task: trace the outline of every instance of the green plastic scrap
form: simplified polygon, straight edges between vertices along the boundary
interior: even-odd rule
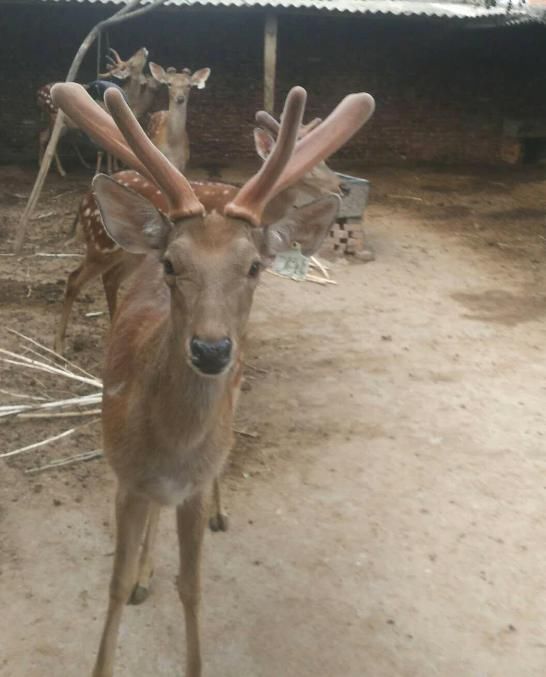
[[[310,258],[302,254],[301,249],[301,245],[297,242],[293,242],[291,249],[276,256],[273,262],[272,268],[274,272],[295,280],[304,280],[308,272],[310,262]]]

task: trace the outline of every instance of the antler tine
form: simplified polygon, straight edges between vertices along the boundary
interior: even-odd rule
[[[317,117],[305,125],[301,125],[299,135],[299,139],[303,139],[308,134],[321,124],[322,119]]]
[[[271,115],[265,111],[258,111],[255,116],[257,124],[271,133],[276,137],[280,128],[280,123]],[[322,118],[315,118],[305,125],[301,123],[298,133],[298,140],[302,139],[322,122]]]
[[[270,197],[273,197],[295,182],[319,162],[327,158],[344,145],[367,121],[373,113],[375,106],[373,97],[366,93],[347,95],[330,115],[297,143],[296,149],[291,159],[278,179],[272,189]]]
[[[116,50],[109,46],[108,51],[114,54],[114,58],[108,52],[105,57],[107,63],[106,65],[107,71],[103,73],[99,73],[98,76],[101,78],[111,78],[114,71],[121,66],[125,65],[126,62],[122,60],[119,54]]]
[[[118,64],[122,62],[123,61],[120,56],[119,54],[114,48],[110,47],[109,47],[108,51],[113,53]]]
[[[273,150],[258,172],[244,184],[233,201],[225,207],[224,213],[229,216],[246,220],[257,226],[260,222],[263,209],[271,197],[271,191],[288,163],[294,150],[306,102],[306,91],[301,87],[294,87],[290,91],[286,99],[282,120],[276,144]]]
[[[270,132],[276,137],[280,129],[280,125],[278,121],[271,115],[265,111],[258,111],[255,116],[255,119],[258,125]]]
[[[105,92],[104,99],[108,110],[111,114],[129,145],[141,162],[148,168],[154,180],[163,190],[171,206],[170,215],[174,221],[183,218],[204,213],[204,208],[195,195],[188,181],[161,152],[153,144],[147,136],[133,114],[120,91],[111,87]]]
[[[96,103],[82,86],[76,83],[56,83],[51,90],[52,99],[56,106],[62,110],[78,127],[84,131],[100,146],[123,162],[151,180],[155,182],[154,177],[129,148],[126,142],[111,116]]]

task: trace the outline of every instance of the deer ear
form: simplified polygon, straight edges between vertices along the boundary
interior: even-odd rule
[[[109,236],[121,247],[127,251],[138,254],[147,253],[153,250],[164,250],[167,246],[171,225],[168,219],[163,215],[145,198],[138,193],[118,183],[109,176],[102,174],[97,174],[92,183],[93,193],[98,204],[104,226]]]
[[[254,139],[256,151],[261,159],[266,160],[270,154],[274,146],[275,142],[274,140],[268,132],[260,128],[254,128]]]
[[[121,80],[123,80],[127,79],[130,75],[130,69],[127,67],[123,67],[125,68],[121,68],[113,69],[110,74],[111,77]]]
[[[337,195],[329,194],[303,206],[293,209],[283,218],[265,229],[265,236],[266,254],[272,256],[287,251],[296,243],[300,245],[302,253],[306,256],[310,256],[316,252],[322,243],[337,216],[341,202]]]
[[[204,68],[194,72],[191,78],[191,84],[199,89],[203,89],[205,86],[205,84],[209,77],[211,72],[211,68]]]
[[[156,80],[162,84],[168,84],[168,78],[166,73],[163,67],[153,62],[149,62],[149,68],[152,75]]]

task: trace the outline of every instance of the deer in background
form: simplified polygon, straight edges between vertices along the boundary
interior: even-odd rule
[[[169,99],[169,107],[167,111],[158,111],[152,115],[147,126],[147,133],[152,141],[177,169],[184,171],[189,160],[190,154],[189,140],[186,129],[187,111],[190,92],[193,87],[200,89],[204,88],[211,72],[210,68],[204,68],[196,71],[192,74],[190,70],[186,68],[179,72],[172,68],[165,69],[157,64],[150,62],[149,67],[153,77],[159,83],[168,87]]]
[[[148,48],[142,47],[133,54],[128,60],[124,61],[116,51],[110,48],[110,52],[115,56],[108,56],[109,64],[106,72],[99,74],[99,78],[113,78],[123,81],[122,87],[127,97],[128,102],[138,119],[142,119],[147,114],[154,104],[161,86],[155,79],[144,74],[148,56]],[[39,164],[41,162],[55,123],[58,110],[51,97],[51,89],[55,83],[49,83],[37,89],[37,106],[47,117],[48,125],[39,132]],[[62,136],[79,128],[70,119],[66,118]],[[55,155],[56,168],[60,176],[66,176],[66,172],[61,163],[57,149]],[[74,148],[83,165],[89,167],[81,155],[79,149],[76,144]]]
[[[142,47],[126,61],[122,60],[118,52],[111,48],[109,50],[113,56],[107,56],[109,63],[106,72],[99,74],[99,78],[113,78],[123,81],[122,86],[127,98],[128,103],[136,118],[143,124],[146,117],[157,103],[158,96],[163,87],[162,83],[158,82],[155,78],[144,72],[149,54],[148,48]]]
[[[123,610],[143,572],[149,573],[154,527],[161,506],[170,505],[176,508],[180,561],[177,590],[184,609],[186,636],[186,677],[201,677],[199,617],[200,595],[200,554],[212,484],[219,473],[232,445],[232,420],[239,387],[247,322],[260,272],[270,257],[298,242],[306,255],[316,250],[337,214],[340,198],[332,194],[295,210],[290,216],[264,228],[261,217],[269,201],[346,142],[372,114],[374,103],[368,94],[349,95],[321,125],[297,143],[297,135],[306,99],[305,89],[295,87],[288,95],[276,147],[256,175],[249,179],[222,211],[207,212],[186,179],[147,138],[118,90],[107,90],[105,100],[112,118],[91,100],[81,86],[67,83],[54,85],[54,102],[108,151],[158,185],[168,204],[167,212],[159,211],[149,200],[104,174],[94,178],[93,189],[106,228],[113,241],[128,251],[146,257],[115,318],[106,355],[103,384],[103,449],[117,477],[116,514],[116,545],[106,619],[93,677],[112,677],[118,634]]]
[[[60,319],[57,324],[55,350],[59,353],[63,352],[67,324],[73,303],[83,288],[101,274],[110,315],[114,315],[119,286],[139,265],[142,258],[125,251],[114,243],[104,229],[94,196],[90,191],[82,198],[76,219],[79,224],[78,236],[85,243],[85,260],[68,276]],[[304,195],[307,199],[329,193],[341,194],[345,190],[338,176],[321,161],[300,178],[294,185],[288,187],[268,203],[264,215],[264,223],[268,224],[284,216]],[[236,189],[232,186],[208,182],[192,182],[192,187],[200,200],[210,210],[214,209],[221,210]],[[149,180],[133,171],[126,171],[115,175],[118,181],[147,197],[160,209],[165,209],[164,197]],[[272,135],[260,128],[255,128],[254,135],[257,154],[265,161],[273,149],[275,142]],[[265,112],[261,111],[256,114],[257,122],[278,133],[279,124]],[[302,139],[319,124],[320,120],[316,119],[307,125],[301,125],[297,138]],[[223,185],[222,190],[217,189],[219,185]]]
[[[267,218],[273,220],[284,215],[288,205],[296,206],[326,193],[347,194],[350,188],[344,184],[336,173],[327,166],[326,162],[323,160],[310,169],[295,185],[288,188],[283,195],[283,201],[275,200],[267,208]],[[259,156],[265,161],[274,148],[276,140],[281,124],[271,115],[265,111],[257,111],[256,116],[256,122],[261,126],[254,128],[254,138],[256,150]],[[319,118],[315,118],[305,125],[301,125],[298,134],[298,140],[303,139],[323,121]]]

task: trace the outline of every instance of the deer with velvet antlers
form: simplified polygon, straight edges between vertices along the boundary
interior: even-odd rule
[[[93,188],[105,227],[112,239],[126,250],[147,256],[114,318],[105,362],[103,382],[103,449],[118,479],[116,502],[116,544],[107,615],[93,677],[112,677],[118,632],[123,609],[141,578],[150,576],[150,558],[159,507],[169,505],[176,507],[180,560],[178,588],[185,615],[186,641],[186,677],[201,676],[201,657],[199,633],[200,553],[212,484],[219,473],[232,445],[232,420],[241,378],[241,365],[247,321],[260,272],[268,258],[298,242],[307,255],[315,250],[336,216],[340,199],[332,194],[295,210],[290,216],[263,228],[262,215],[269,201],[350,138],[373,112],[373,99],[367,94],[349,95],[325,121],[298,143],[297,135],[306,99],[305,89],[293,88],[287,98],[277,144],[258,173],[250,179],[222,209],[208,212],[186,179],[146,137],[118,90],[107,90],[104,100],[112,118],[94,103],[79,85],[58,83],[52,91],[55,103],[106,150],[148,178],[165,197],[167,210],[159,210],[145,197],[105,175],[94,177]]]
[[[104,229],[97,204],[92,192],[88,192],[81,200],[75,222],[78,226],[78,238],[85,244],[85,257],[81,264],[68,275],[60,318],[57,324],[54,349],[61,355],[64,351],[64,344],[67,325],[73,303],[83,288],[101,274],[110,316],[114,318],[119,286],[139,265],[143,257],[126,251],[113,242]],[[321,161],[293,184],[282,191],[269,202],[262,217],[262,222],[267,225],[287,215],[291,208],[302,201],[307,201],[329,193],[341,194],[348,191],[337,174]],[[209,212],[215,209],[220,212],[238,191],[235,187],[215,182],[193,181],[191,187]],[[257,154],[265,161],[273,149],[280,124],[265,111],[258,111],[255,119],[261,127],[254,128],[254,140]],[[142,194],[164,212],[167,208],[164,195],[146,178],[131,170],[127,170],[115,174],[116,181]],[[305,125],[301,125],[298,135],[298,140],[302,139],[322,121],[317,118]]]

